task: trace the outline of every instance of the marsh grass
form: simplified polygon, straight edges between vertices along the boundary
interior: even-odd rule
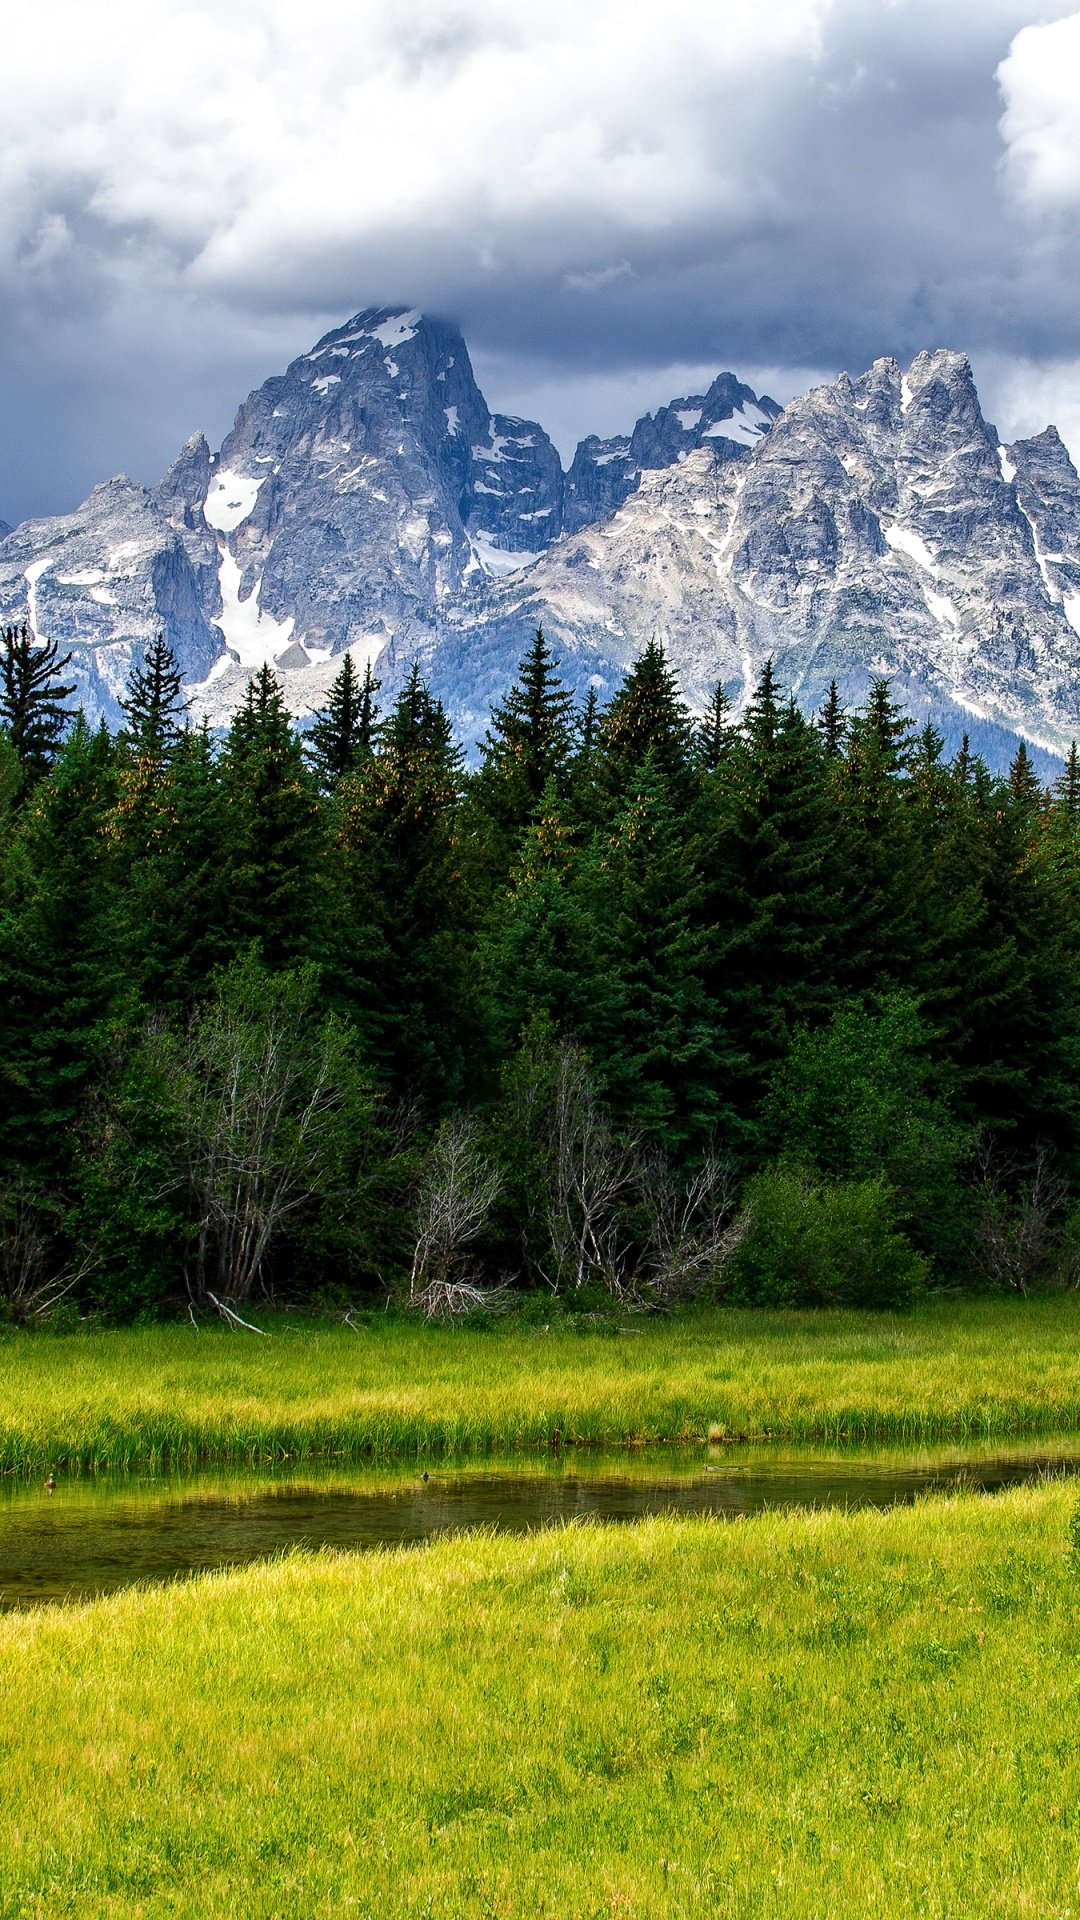
[[[1080,1296],[1066,1295],[1032,1301],[1001,1299],[929,1304],[914,1315],[711,1311],[673,1319],[640,1319],[624,1330],[509,1325],[478,1331],[417,1326],[376,1316],[364,1327],[277,1319],[270,1339],[183,1324],[67,1335],[9,1335],[0,1342],[0,1470],[351,1455],[422,1455],[476,1449],[699,1441],[708,1436],[775,1436],[798,1440],[984,1438],[1080,1426]]]
[[[880,1513],[769,1514],[734,1526],[658,1519],[627,1529],[571,1528],[520,1539],[471,1536],[411,1552],[302,1558],[96,1603],[0,1620],[0,1682],[4,1701],[0,1913],[120,1920],[279,1920],[320,1915],[458,1920],[682,1916],[689,1920],[1075,1914],[1080,1824],[1080,1578],[1067,1544],[1075,1490],[1053,1484],[988,1498],[962,1496]]]

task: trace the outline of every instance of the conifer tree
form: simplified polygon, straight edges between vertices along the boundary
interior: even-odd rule
[[[610,1011],[611,980],[600,959],[596,922],[583,895],[578,875],[582,862],[568,808],[552,779],[543,793],[535,822],[528,830],[507,891],[499,902],[485,941],[485,959],[503,1042],[511,1046],[534,1014],[543,1012],[556,1030],[582,1037],[603,1028],[605,1010]]]
[[[891,774],[901,774],[906,770],[914,727],[910,718],[893,699],[888,678],[878,678],[873,681],[865,706],[849,720],[849,757],[860,757],[876,769]]]
[[[569,807],[568,819],[572,818],[580,842],[584,844],[592,832],[608,817],[609,809],[606,798],[599,786],[601,711],[597,688],[590,684],[584,703],[577,716],[575,749],[570,764],[566,790]]]
[[[655,751],[650,750],[594,868],[593,892],[601,933],[603,970],[613,988],[614,1006],[587,1031],[598,1070],[623,1121],[677,1152],[691,1152],[719,1133],[730,1142],[742,1133],[731,1099],[737,1062],[718,1008],[707,988],[711,936],[702,912],[703,891],[695,863],[696,845],[686,834]]]
[[[321,789],[330,793],[344,775],[355,770],[361,759],[373,750],[378,725],[378,709],[374,700],[382,682],[374,678],[370,659],[365,665],[364,680],[358,684],[351,653],[346,652],[342,667],[331,688],[326,708],[315,714],[308,740],[308,757]]]
[[[836,867],[836,830],[824,743],[819,729],[783,697],[770,659],[763,668],[732,758],[730,783],[707,810],[706,861],[711,917],[717,925],[719,945],[713,991],[726,1008],[740,1047],[755,1064],[757,1075],[747,1097],[755,1097],[762,1089],[761,1070],[784,1053],[794,1023],[819,1018],[832,1003],[845,948],[844,920]]]
[[[518,677],[503,703],[493,708],[490,727],[484,736],[482,763],[471,789],[469,814],[476,821],[491,879],[502,879],[550,779],[564,789],[575,744],[575,720],[572,696],[558,677],[558,663],[539,627],[528,652],[519,664]]]
[[[731,706],[722,681],[718,681],[707,711],[695,728],[694,745],[694,759],[704,774],[715,774],[728,762],[734,738],[734,729],[731,719]]]
[[[596,686],[590,684],[586,697],[585,704],[578,717],[577,758],[587,762],[594,752],[597,745],[599,734],[599,701]]]
[[[119,859],[124,880],[124,947],[132,973],[149,1005],[184,1006],[199,998],[213,970],[227,959],[236,940],[231,936],[229,845],[221,769],[205,724],[184,730],[169,754],[163,777],[152,789],[142,813],[135,817],[124,805],[124,776],[121,772]]]
[[[316,794],[276,676],[267,664],[248,683],[245,700],[234,716],[222,761],[225,866],[228,880],[228,928],[232,943],[240,950],[257,939],[267,965],[274,968],[295,964],[319,952],[322,900],[319,878],[319,824]]]
[[[688,805],[695,787],[691,773],[692,729],[690,719],[659,641],[649,640],[624,682],[601,716],[599,773],[613,805],[617,808],[632,790],[651,750],[657,768],[668,782],[674,805]]]
[[[1021,812],[1030,814],[1037,810],[1043,800],[1043,790],[1031,762],[1025,741],[1021,740],[1008,772],[1008,787],[1014,803]]]
[[[836,679],[830,683],[828,695],[819,712],[818,721],[826,754],[832,760],[841,753],[847,724],[845,711],[840,703]]]
[[[5,628],[0,639],[0,725],[7,733],[23,767],[23,792],[29,792],[49,771],[56,758],[62,737],[73,716],[64,703],[75,690],[75,684],[63,685],[58,678],[71,662],[71,653],[60,659],[56,642],[37,642],[27,626]]]
[[[380,730],[376,752],[340,781],[334,799],[335,976],[342,1005],[357,1022],[381,1076],[397,1096],[419,1100],[430,1114],[463,1097],[487,1069],[478,1023],[478,981],[470,965],[472,913],[462,876],[455,831],[462,780],[461,755],[442,704],[429,693],[414,662],[406,684]]]
[[[908,792],[913,746],[913,722],[893,699],[887,679],[874,680],[865,706],[848,716],[846,752],[839,762],[835,788],[842,826],[839,860],[849,932],[846,986],[858,992],[872,985],[911,986],[911,972],[921,951],[920,896],[923,869],[917,823]]]
[[[181,696],[182,675],[171,649],[161,633],[145,649],[141,666],[134,668],[129,678],[126,696],[119,704],[127,723],[123,734],[135,758],[160,766],[179,736],[188,704]]]
[[[949,812],[953,776],[944,760],[944,737],[931,722],[926,723],[912,749],[908,767],[912,803],[923,812],[927,827],[935,821],[943,821]]]
[[[75,1121],[90,1078],[106,1047],[127,986],[122,962],[109,819],[115,791],[112,747],[107,736],[91,732],[79,714],[50,774],[38,782],[23,808],[6,860],[0,918],[0,1001],[5,1009],[0,1035],[0,1146],[7,1164],[20,1163],[40,1179],[64,1181],[76,1148]]]
[[[1071,822],[1076,822],[1080,817],[1080,757],[1075,739],[1071,744],[1064,771],[1055,782],[1053,789],[1058,810]]]

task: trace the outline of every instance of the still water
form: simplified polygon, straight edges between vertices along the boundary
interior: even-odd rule
[[[139,1582],[159,1581],[268,1558],[291,1548],[355,1550],[419,1543],[434,1536],[481,1527],[518,1533],[570,1521],[618,1523],[666,1512],[732,1519],[768,1508],[894,1505],[933,1491],[962,1487],[989,1492],[1049,1473],[1080,1473],[1080,1435],[1037,1442],[876,1450],[769,1445],[614,1453],[570,1452],[555,1460],[490,1458],[378,1466],[308,1462],[284,1471],[250,1469],[59,1478],[50,1493],[39,1483],[9,1481],[0,1486],[0,1609],[83,1599]]]

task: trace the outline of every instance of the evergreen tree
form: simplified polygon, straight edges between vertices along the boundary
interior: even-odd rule
[[[0,645],[0,724],[6,731],[23,767],[23,792],[27,792],[48,773],[56,758],[62,738],[73,716],[64,703],[75,690],[75,683],[63,686],[58,678],[71,662],[71,653],[59,659],[56,642],[37,643],[27,626],[5,628]]]
[[[673,803],[680,808],[690,804],[695,786],[691,771],[693,735],[689,716],[659,642],[648,641],[621,687],[601,716],[599,774],[612,806],[617,809],[632,792],[651,750],[655,765],[669,785]]]
[[[442,705],[427,689],[414,662],[408,680],[380,732],[377,751],[338,783],[334,804],[335,981],[338,998],[357,1023],[383,1081],[400,1097],[419,1100],[430,1114],[464,1097],[488,1069],[479,1023],[477,979],[471,961],[472,912],[462,875],[455,829],[461,786],[461,755]]]
[[[959,942],[943,1013],[930,1003],[939,1028],[939,1050],[946,1053],[955,1074],[957,1108],[980,1125],[1006,1134],[1008,1155],[1020,1164],[1046,1142],[1073,1156],[1080,1148],[1078,1089],[1080,1082],[1080,968],[1071,876],[1056,864],[1054,847],[1034,803],[982,770],[971,788],[967,815],[958,818],[951,831],[962,844],[982,908],[978,928]]]
[[[227,831],[222,774],[206,724],[182,732],[171,751],[161,781],[154,785],[141,809],[126,806],[127,778],[121,769],[117,853],[123,881],[124,949],[144,999],[152,1005],[183,1006],[200,997],[213,970],[225,961],[236,942],[231,933],[230,836]]]
[[[245,700],[234,716],[222,761],[225,866],[228,884],[227,908],[229,940],[237,951],[258,940],[266,964],[273,968],[293,965],[320,952],[322,905],[319,868],[320,836],[317,798],[275,674],[267,664],[248,683]]]
[[[845,949],[844,922],[836,870],[836,834],[825,750],[819,729],[782,696],[770,660],[763,669],[732,757],[730,783],[712,799],[707,811],[706,860],[711,916],[718,928],[718,957],[713,991],[726,1008],[738,1045],[755,1067],[747,1098],[759,1097],[769,1064],[784,1053],[793,1024],[820,1019],[832,1005]]]
[[[171,649],[161,633],[145,648],[142,665],[133,669],[129,679],[126,697],[118,702],[127,722],[124,735],[136,760],[145,760],[159,768],[179,736],[188,704],[181,696],[182,675]]]
[[[113,876],[113,851],[108,824],[116,786],[112,752],[107,736],[90,732],[79,714],[49,776],[39,781],[23,809],[6,857],[0,917],[0,998],[5,1010],[0,1035],[0,1144],[7,1165],[20,1164],[39,1179],[65,1184],[77,1149],[76,1123],[93,1070],[101,1060],[126,991]]]
[[[589,685],[585,703],[578,717],[578,732],[577,759],[588,762],[591,758],[597,746],[599,734],[599,700],[595,685]]]
[[[730,755],[735,732],[731,719],[731,705],[722,682],[718,681],[706,713],[696,727],[694,741],[694,757],[697,765],[705,775],[715,774],[726,765]]]
[[[374,698],[382,683],[374,678],[370,660],[366,663],[363,682],[358,685],[351,653],[346,652],[342,667],[330,690],[327,707],[315,714],[308,742],[308,758],[321,788],[330,793],[343,775],[355,770],[360,762],[374,747],[378,723],[378,710]]]
[[[596,923],[581,890],[579,871],[582,863],[568,809],[551,780],[545,790],[535,823],[529,828],[507,892],[497,904],[485,942],[486,967],[503,1044],[510,1047],[535,1013],[547,1015],[555,1030],[580,1035],[595,1032],[611,1002],[611,980],[600,960]]]
[[[585,702],[577,717],[575,750],[570,764],[567,791],[569,810],[568,817],[574,823],[580,842],[584,845],[590,834],[607,819],[609,810],[605,796],[599,785],[601,711],[596,686],[589,685]]]
[[[864,707],[848,717],[846,753],[836,761],[833,788],[841,820],[838,856],[849,936],[846,959],[846,986],[849,991],[911,987],[911,971],[920,952],[920,893],[923,882],[923,864],[916,817],[909,803],[913,724],[892,698],[887,679],[875,680]]]
[[[572,697],[557,675],[558,662],[548,646],[541,629],[537,627],[531,648],[519,664],[518,677],[503,703],[492,710],[491,724],[483,741],[483,758],[470,795],[470,817],[475,820],[484,848],[483,858],[493,881],[505,874],[550,780],[565,788],[575,740],[575,721]]]
[[[718,1008],[706,985],[712,937],[703,917],[703,891],[696,865],[696,843],[686,835],[655,752],[649,752],[606,845],[597,848],[592,886],[601,935],[601,964],[613,990],[612,1009],[597,1009],[584,1034],[619,1117],[675,1152],[692,1152],[717,1133],[730,1141],[742,1133],[731,1098],[738,1063]]]
[[[1037,810],[1043,800],[1043,790],[1031,762],[1025,741],[1021,740],[1014,758],[1009,768],[1008,787],[1014,803],[1021,811],[1030,812]]]
[[[1058,811],[1072,822],[1080,820],[1080,758],[1077,751],[1077,744],[1075,740],[1071,743],[1063,774],[1055,781],[1053,790]]]
[[[837,683],[834,679],[830,684],[828,695],[819,712],[818,721],[826,754],[832,759],[841,754],[847,723],[847,717],[839,699]]]

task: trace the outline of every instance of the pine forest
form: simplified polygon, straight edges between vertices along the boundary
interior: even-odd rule
[[[1007,779],[908,718],[882,679],[855,712],[831,698],[808,718],[767,666],[739,719],[719,689],[705,718],[687,712],[659,644],[648,645],[615,697],[576,708],[539,630],[470,768],[416,666],[393,701],[346,656],[326,708],[301,735],[270,667],[258,671],[224,738],[188,723],[178,668],[163,640],[145,648],[114,735],[71,713],[63,657],[11,628],[0,651],[0,1311],[23,1324],[72,1313],[109,1322],[210,1312],[237,1321],[264,1299],[342,1312],[365,1300],[437,1319],[508,1312],[659,1310],[698,1298],[746,1304],[905,1306],[927,1290],[1069,1287],[1080,1269],[1080,759],[1045,791],[1021,743]]]

